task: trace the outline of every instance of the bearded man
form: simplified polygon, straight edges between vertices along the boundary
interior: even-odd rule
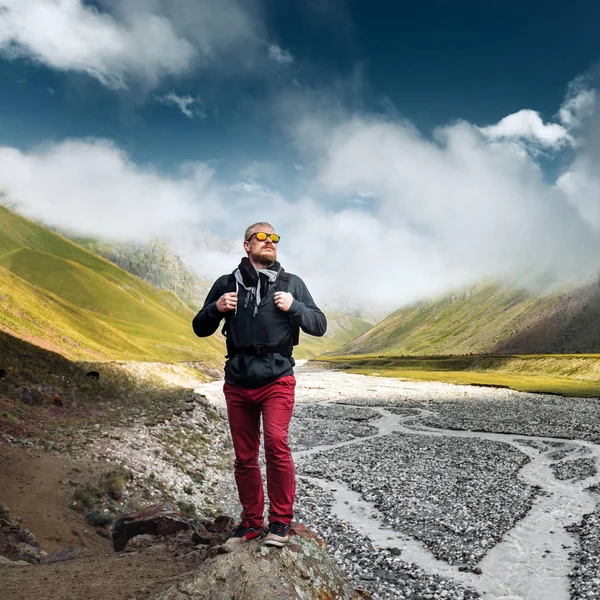
[[[295,386],[293,348],[298,342],[300,329],[310,335],[323,336],[327,326],[326,317],[316,305],[303,281],[295,275],[285,272],[277,261],[277,248],[281,238],[269,223],[259,222],[247,228],[244,238],[244,249],[247,255],[232,274],[221,276],[213,285],[202,308],[193,320],[193,330],[200,338],[213,334],[225,319],[223,330],[227,343],[224,391],[235,456],[235,478],[242,507],[241,522],[227,544],[243,543],[262,536],[264,521],[264,500],[263,483],[258,460],[260,441],[260,421],[262,416],[269,506],[269,525],[264,544],[282,547],[288,542],[296,487],[294,465],[288,442],[288,430],[293,411]]]

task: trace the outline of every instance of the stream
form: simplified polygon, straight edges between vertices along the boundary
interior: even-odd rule
[[[528,456],[531,461],[520,470],[519,477],[525,482],[546,492],[537,497],[529,513],[503,536],[503,541],[490,550],[479,565],[483,573],[459,572],[456,567],[435,558],[423,544],[407,535],[383,528],[374,505],[361,499],[359,494],[351,490],[342,481],[330,481],[308,477],[309,481],[333,492],[336,502],[332,509],[334,514],[371,540],[375,547],[386,548],[393,544],[402,550],[402,560],[415,563],[423,569],[477,590],[481,594],[491,599],[566,600],[570,598],[568,577],[571,567],[569,555],[575,541],[563,528],[582,519],[584,514],[595,510],[595,499],[585,488],[600,482],[600,476],[596,475],[576,482],[557,480],[551,468],[552,458],[543,452],[523,442],[523,436],[516,435],[437,429],[429,427],[417,427],[419,416],[400,416],[378,407],[381,418],[373,423],[379,430],[375,437],[397,432],[407,435],[421,435],[484,439],[509,444]],[[363,437],[335,444],[318,446],[294,453],[295,460],[336,448],[363,444],[369,437]],[[599,461],[600,447],[587,442],[569,440],[570,451],[565,458],[581,455],[581,451]],[[528,437],[530,441],[565,443],[565,440],[543,437]],[[412,429],[406,426],[407,422],[413,423]]]

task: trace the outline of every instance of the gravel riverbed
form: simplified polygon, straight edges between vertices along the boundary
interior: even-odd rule
[[[598,502],[600,447],[600,401],[521,393],[506,389],[473,387],[370,377],[308,367],[298,369],[297,404],[290,432],[290,443],[295,454],[298,476],[297,518],[316,529],[355,585],[368,589],[375,598],[501,598],[507,600],[559,600],[600,597]],[[212,383],[199,389],[215,407],[224,407],[220,383]],[[364,504],[361,513],[353,504]]]

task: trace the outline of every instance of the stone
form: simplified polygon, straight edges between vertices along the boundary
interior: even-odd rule
[[[112,532],[114,550],[118,552],[123,550],[131,538],[144,534],[156,536],[169,535],[184,530],[189,530],[191,526],[188,520],[173,505],[165,504],[156,504],[139,511],[122,516],[115,521]]]
[[[83,554],[87,554],[87,549],[76,548],[74,547],[69,547],[69,548],[62,550],[57,551],[49,555],[41,560],[42,563],[47,563],[62,562],[74,559],[79,556]]]
[[[22,560],[16,560],[14,561],[7,558],[1,555],[0,556],[0,566],[27,566],[32,564],[32,563]]]
[[[223,546],[212,548],[207,552],[206,559],[195,571],[167,590],[156,596],[154,600],[254,600],[267,597],[271,600],[302,600],[313,598],[324,600],[353,600],[370,599],[364,590],[358,591],[354,589],[314,535],[307,535],[292,535],[289,543],[281,549],[262,545],[260,541],[252,541],[232,547]]]

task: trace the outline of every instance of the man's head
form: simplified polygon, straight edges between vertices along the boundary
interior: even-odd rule
[[[278,238],[272,225],[266,222],[259,222],[247,227],[244,238],[244,248],[251,263],[257,268],[264,268],[277,260],[277,246]],[[270,234],[274,234],[277,241],[273,241]],[[265,236],[260,234],[267,234]]]

